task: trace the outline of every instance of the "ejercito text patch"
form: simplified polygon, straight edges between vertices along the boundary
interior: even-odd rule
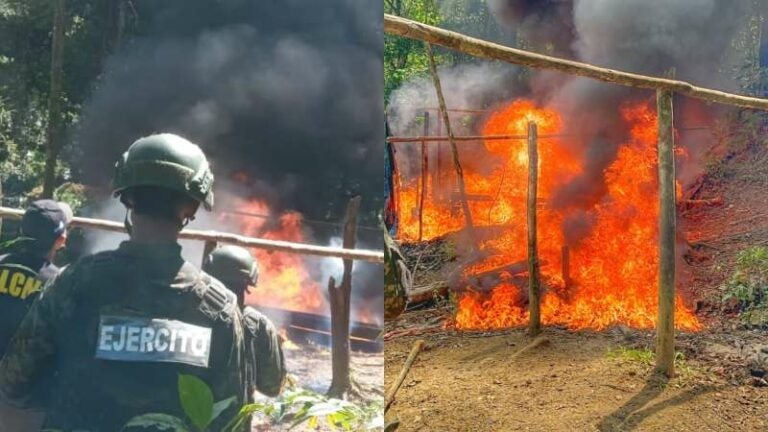
[[[172,362],[204,367],[208,366],[211,342],[211,329],[190,324],[176,320],[158,319],[135,317],[101,316],[96,351],[96,358],[105,360],[147,362]]]

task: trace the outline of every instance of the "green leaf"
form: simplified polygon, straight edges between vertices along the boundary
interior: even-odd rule
[[[134,417],[125,424],[121,430],[132,427],[141,428],[154,428],[162,431],[183,432],[190,432],[183,420],[180,419],[174,416],[158,413],[150,413]]]
[[[240,410],[236,416],[221,430],[225,432],[237,431],[243,426],[253,413],[258,412],[266,412],[269,406],[261,403],[253,403],[242,406]]]
[[[236,396],[231,397],[217,402],[213,405],[213,409],[212,413],[211,420],[212,421],[219,417],[223,411],[224,411],[236,402]]]
[[[195,376],[180,374],[178,380],[179,396],[181,405],[185,413],[191,421],[198,429],[203,430],[210,424],[213,418],[213,395],[211,390],[207,384]]]

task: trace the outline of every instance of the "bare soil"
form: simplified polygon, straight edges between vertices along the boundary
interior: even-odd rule
[[[740,340],[757,342],[760,336],[748,332],[727,339],[714,334],[682,335],[678,345],[696,353],[678,364],[679,376],[668,382],[660,381],[652,372],[651,360],[636,357],[634,353],[649,353],[653,334],[623,328],[601,333],[568,331],[549,328],[542,333],[548,342],[518,354],[531,340],[523,330],[512,330],[505,333],[480,335],[447,331],[388,340],[385,349],[385,383],[388,387],[395,379],[415,340],[420,337],[426,340],[426,346],[412,368],[387,416],[400,418],[400,431],[761,431],[768,430],[768,389],[753,386],[747,372],[745,349],[737,349],[733,342]]]

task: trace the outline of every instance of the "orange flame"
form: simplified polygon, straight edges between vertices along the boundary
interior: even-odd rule
[[[326,314],[327,308],[318,283],[312,279],[301,255],[268,251],[261,249],[252,250],[259,263],[260,274],[258,286],[250,291],[246,298],[246,303],[268,306],[297,311]],[[221,216],[221,222],[233,222],[239,225],[239,230],[246,235],[268,239],[298,242],[304,242],[304,235],[301,228],[301,215],[296,212],[287,212],[272,220],[268,218],[247,216],[247,214],[271,216],[271,210],[265,202],[257,199],[247,200],[233,198],[233,206],[245,215],[227,213]]]
[[[537,123],[539,136],[538,243],[542,280],[548,288],[542,298],[541,313],[543,323],[567,326],[573,329],[586,328],[601,329],[618,323],[645,329],[654,327],[657,319],[658,250],[657,245],[658,196],[656,164],[656,115],[645,103],[622,107],[621,114],[630,127],[631,139],[620,147],[617,157],[604,172],[606,198],[589,208],[591,226],[586,237],[570,246],[570,284],[566,287],[562,272],[563,245],[567,243],[561,226],[575,210],[558,210],[548,202],[553,192],[582,172],[582,161],[565,146],[566,138],[541,137],[560,133],[563,122],[557,111],[537,107],[529,100],[517,100],[491,115],[483,127],[483,135],[515,134],[526,135],[529,120]],[[465,170],[465,180],[468,197],[483,197],[469,202],[476,226],[503,227],[495,237],[482,243],[482,249],[491,255],[464,269],[464,276],[471,276],[512,263],[527,260],[526,202],[527,188],[527,144],[525,140],[489,140],[484,143],[491,159],[499,163],[491,174]],[[524,325],[528,319],[525,295],[527,279],[522,283],[507,273],[501,273],[501,281],[487,294],[470,289],[460,298],[455,323],[460,329],[487,329]],[[462,213],[451,212],[451,203],[426,199],[423,217],[423,240],[431,239],[464,228]],[[408,241],[418,240],[418,212],[405,213],[404,209],[417,209],[419,184],[405,182],[400,192],[401,212],[400,239]],[[677,296],[675,320],[678,328],[694,330],[701,327],[697,319]],[[428,188],[433,187],[434,179],[429,178]]]

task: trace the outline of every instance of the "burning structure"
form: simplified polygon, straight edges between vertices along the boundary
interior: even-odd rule
[[[465,65],[441,72],[449,108],[457,108],[450,120],[457,134],[477,137],[458,143],[469,205],[482,252],[458,251],[464,265],[449,282],[459,295],[455,326],[462,329],[487,329],[519,325],[528,321],[526,286],[526,204],[528,157],[525,137],[529,121],[538,124],[539,132],[538,238],[542,280],[546,288],[541,304],[541,322],[576,328],[602,328],[618,324],[647,329],[657,325],[659,266],[659,186],[657,170],[657,117],[648,93],[549,72],[534,73],[521,86],[507,66]],[[723,54],[740,31],[745,10],[726,2],[682,2],[660,1],[652,8],[645,2],[497,2],[490,2],[502,25],[513,28],[534,47],[544,50],[549,43],[557,53],[591,63],[659,76],[674,68],[676,77],[730,90],[736,85],[722,74],[722,65],[740,62]],[[400,177],[398,236],[404,242],[434,239],[463,229],[465,222],[457,196],[456,176],[447,156],[447,144],[425,140],[422,144],[399,144],[397,158]],[[394,135],[442,135],[442,125],[423,110],[437,105],[429,80],[416,80],[395,91],[389,109]],[[717,111],[694,101],[679,103],[676,157],[679,174],[676,182],[678,197],[699,168],[699,157],[712,138],[685,130],[688,125],[710,124]],[[675,322],[679,329],[695,330],[701,326],[682,295],[676,295]],[[568,19],[567,25],[542,27],[525,33],[532,15]]]

